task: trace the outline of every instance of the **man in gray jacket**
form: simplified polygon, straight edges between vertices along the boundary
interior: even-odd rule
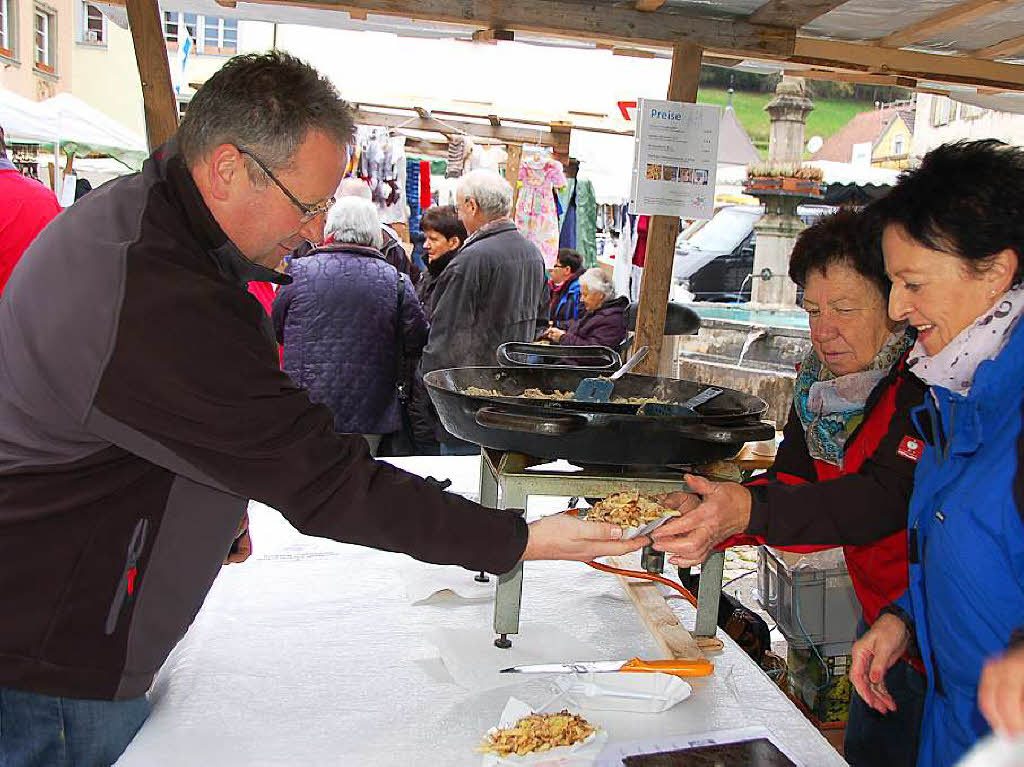
[[[459,216],[469,235],[459,254],[438,280],[430,334],[422,359],[422,372],[454,367],[496,365],[495,349],[507,341],[533,342],[538,329],[547,319],[548,289],[543,259],[537,247],[523,236],[511,220],[512,189],[506,181],[491,171],[480,169],[463,176],[457,188],[456,199]],[[452,438],[442,442],[442,453],[475,452],[479,449]]]

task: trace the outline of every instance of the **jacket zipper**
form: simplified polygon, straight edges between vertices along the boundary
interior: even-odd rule
[[[116,629],[117,622],[125,604],[134,596],[137,573],[137,564],[144,546],[148,527],[148,519],[142,517],[135,526],[131,540],[129,544],[125,563],[108,615],[105,627],[105,635],[112,635]]]

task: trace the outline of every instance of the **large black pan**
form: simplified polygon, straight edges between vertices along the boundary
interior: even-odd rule
[[[638,405],[576,403],[571,401],[519,398],[526,388],[573,392],[581,379],[594,374],[584,371],[525,368],[478,367],[437,370],[423,377],[444,427],[456,437],[491,448],[517,451],[537,457],[566,459],[583,463],[626,465],[692,464],[734,456],[745,442],[768,439],[775,435],[773,425],[760,421],[768,406],[759,398],[729,389],[701,407],[699,417],[638,416]],[[680,404],[707,388],[701,383],[628,374],[617,382],[613,396],[653,397]],[[500,397],[465,394],[468,387],[499,391]]]

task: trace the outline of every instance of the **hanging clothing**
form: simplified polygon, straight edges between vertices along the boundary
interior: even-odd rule
[[[519,179],[524,183],[516,204],[515,223],[525,237],[536,244],[542,254],[546,268],[551,268],[555,264],[559,243],[559,230],[553,189],[568,186],[561,163],[553,159],[539,160],[528,159],[521,162]]]
[[[577,178],[574,192],[576,225],[576,249],[583,259],[583,267],[590,268],[597,266],[597,208],[596,195],[591,180],[584,178]]]
[[[567,187],[562,190],[555,190],[556,203],[560,204],[559,219],[560,230],[559,243],[559,248],[567,248],[575,251],[577,243],[577,231],[576,222],[577,216],[575,195],[577,183],[576,179],[569,178]]]
[[[450,136],[448,146],[448,164],[444,175],[448,178],[459,178],[463,173],[467,151],[467,138],[463,136]]]
[[[632,263],[641,268],[645,265],[646,249],[651,217],[644,215],[638,217],[636,225],[636,246],[633,254]]]
[[[506,151],[502,147],[497,145],[492,146],[480,145],[478,144],[473,146],[469,159],[469,170],[486,169],[498,173],[505,164],[508,156]]]

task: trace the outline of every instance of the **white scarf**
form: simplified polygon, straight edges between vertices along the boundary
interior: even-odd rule
[[[940,386],[960,395],[966,395],[970,389],[978,366],[982,361],[994,359],[1001,352],[1024,309],[1024,286],[1019,285],[1009,290],[986,312],[965,328],[946,346],[934,356],[928,356],[919,339],[908,356],[907,365],[926,384]]]

